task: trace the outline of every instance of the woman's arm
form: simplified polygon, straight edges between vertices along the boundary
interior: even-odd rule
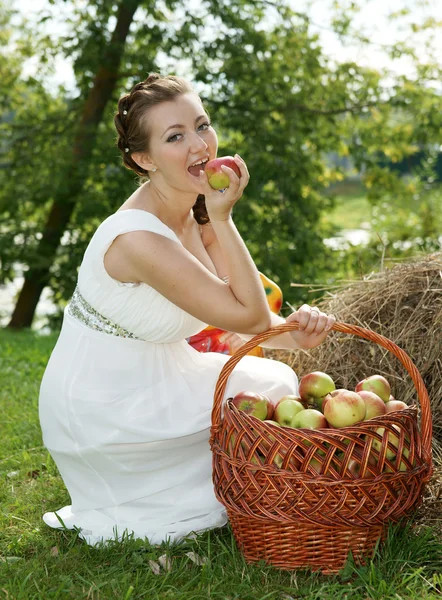
[[[305,305],[290,315],[286,321],[300,320],[300,324],[303,329],[278,335],[259,345],[264,348],[287,349],[310,349],[320,344],[325,338],[336,319],[332,315],[328,316],[321,312],[316,316],[317,309]],[[211,225],[207,224],[203,228],[203,242],[208,253],[211,258],[220,277],[228,276],[228,271],[222,250]],[[227,330],[224,335],[219,338],[221,342],[226,341],[230,346],[232,354],[254,335],[234,333]],[[286,322],[284,318],[271,312],[270,328]]]
[[[206,205],[214,233],[221,250],[229,276],[229,285],[223,282],[209,271],[189,252],[179,244],[165,237],[152,232],[142,231],[133,232],[129,235],[121,235],[120,247],[130,273],[134,280],[145,282],[182,309],[204,322],[221,329],[251,334],[265,331],[270,326],[271,314],[257,268],[231,217],[231,209],[240,197],[249,179],[248,173],[244,162],[237,158],[237,163],[241,171],[241,178],[238,178],[234,171],[226,168],[231,182],[225,193],[220,193],[209,186],[206,174],[203,170],[200,178],[201,192],[206,196]]]

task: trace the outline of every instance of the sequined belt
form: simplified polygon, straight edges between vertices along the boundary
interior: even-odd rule
[[[77,285],[75,289],[67,310],[68,314],[75,318],[83,324],[94,330],[120,337],[128,338],[143,341],[132,333],[102,315],[89,304],[80,293]]]

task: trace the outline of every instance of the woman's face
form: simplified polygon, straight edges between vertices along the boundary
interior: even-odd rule
[[[210,120],[202,105],[201,101],[196,93],[187,93],[180,96],[175,100],[163,103],[149,109],[150,148],[149,159],[156,168],[158,174],[170,185],[184,191],[198,192],[197,177],[200,169],[205,167],[202,165],[189,171],[189,167],[202,160],[207,161],[216,157],[218,145],[218,139],[215,131],[210,124]]]

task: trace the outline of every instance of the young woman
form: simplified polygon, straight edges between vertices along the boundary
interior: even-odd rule
[[[90,544],[121,537],[125,532],[157,544],[166,539],[179,540],[190,533],[226,524],[225,508],[215,498],[212,481],[212,457],[208,443],[214,390],[221,369],[229,357],[219,353],[198,353],[185,339],[211,324],[247,339],[285,320],[270,312],[257,268],[233,222],[232,210],[250,179],[244,159],[234,157],[242,176],[225,167],[231,183],[224,193],[211,189],[204,171],[205,162],[217,156],[218,139],[200,99],[187,82],[179,77],[152,74],[119,100],[115,121],[119,146],[125,166],[147,179],[95,232],[87,248],[78,275],[77,286],[64,314],[62,329],[40,384],[39,410],[43,439],[57,466],[71,498],[71,504],[42,517],[52,527],[80,528],[80,536]],[[297,377],[290,367],[277,361],[246,355],[229,377],[226,398],[246,389],[260,391],[275,400],[287,393],[297,393]],[[305,305],[286,319],[299,321],[300,330],[272,338],[266,346],[277,348],[312,348],[324,341],[335,319]]]

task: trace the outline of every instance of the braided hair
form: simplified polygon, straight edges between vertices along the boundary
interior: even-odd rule
[[[157,73],[151,73],[145,80],[136,84],[129,93],[125,94],[119,99],[116,113],[114,117],[114,122],[117,132],[117,146],[121,153],[124,166],[143,178],[149,178],[149,172],[138,165],[132,156],[135,152],[148,152],[150,135],[148,121],[145,117],[147,109],[166,101],[172,101],[182,94],[195,92],[185,79],[175,76],[162,76]],[[204,195],[199,194],[197,198],[193,209],[194,219],[201,225],[209,222]]]

